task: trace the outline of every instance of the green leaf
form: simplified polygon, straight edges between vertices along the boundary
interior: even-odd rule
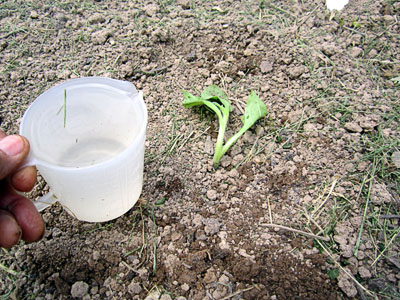
[[[229,101],[228,97],[222,89],[221,89],[216,85],[212,85],[206,88],[205,88],[201,94],[201,98],[206,99],[204,100],[215,101],[219,102],[226,108],[224,109],[229,109],[229,113],[230,112],[232,111],[232,107]],[[223,108],[220,109],[223,110]]]
[[[331,280],[332,280],[336,279],[339,275],[339,269],[332,269],[327,272],[327,273]]]
[[[184,100],[182,104],[185,108],[189,108],[191,107],[205,105],[210,109],[216,113],[220,121],[222,120],[223,116],[224,113],[225,115],[225,110],[221,109],[221,107],[218,103],[214,102],[204,99],[201,97],[192,95],[191,93],[184,90],[181,91],[184,93]]]
[[[192,95],[190,92],[183,90],[184,98],[184,102],[183,100],[182,105],[186,108],[197,106],[199,106],[205,104],[205,100],[201,97]]]
[[[220,100],[224,100],[228,101],[228,97],[227,96],[222,89],[221,89],[216,85],[212,85],[206,88],[205,88],[201,94],[201,97],[204,99],[208,100],[212,98],[217,98]]]
[[[259,119],[266,116],[267,112],[267,110],[266,105],[262,102],[254,91],[251,91],[245,110],[245,113],[243,117],[242,116],[243,128],[249,129],[258,119]]]

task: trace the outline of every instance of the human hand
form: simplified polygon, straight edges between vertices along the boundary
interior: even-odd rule
[[[45,227],[42,219],[32,202],[28,199],[16,193],[15,189],[22,192],[27,192],[32,189],[36,181],[36,167],[28,167],[18,170],[19,167],[29,153],[29,142],[23,137],[16,135],[7,136],[4,132],[0,130],[0,247],[8,248],[16,244],[21,238],[28,242],[33,242],[38,240],[43,236]]]

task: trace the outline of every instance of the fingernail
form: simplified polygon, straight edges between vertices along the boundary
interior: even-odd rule
[[[1,140],[0,141],[0,150],[4,152],[6,154],[10,156],[14,156],[20,154],[24,149],[24,143],[21,137],[20,137],[16,135],[12,135],[6,137]]]

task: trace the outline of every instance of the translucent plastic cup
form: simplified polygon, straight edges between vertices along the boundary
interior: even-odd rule
[[[147,119],[147,110],[141,93],[129,82],[97,77],[88,77],[68,81],[51,88],[37,98],[26,111],[20,125],[20,133],[30,141],[31,149],[26,165],[35,165],[49,186],[51,192],[34,202],[39,212],[57,200],[72,216],[80,220],[91,222],[101,222],[111,220],[124,214],[134,206],[141,193],[143,181],[144,148]]]

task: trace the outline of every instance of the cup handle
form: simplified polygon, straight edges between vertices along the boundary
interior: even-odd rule
[[[38,211],[39,212],[43,211],[46,208],[52,205],[56,202],[57,202],[57,197],[51,192],[49,192],[37,200],[33,202],[35,206]],[[22,169],[29,166],[35,166],[36,164],[36,160],[29,154],[28,156],[18,169]]]
[[[45,195],[39,198],[38,200],[34,201],[33,202],[35,206],[38,211],[39,212],[43,211],[43,210],[52,205],[56,202],[58,201],[55,195],[50,192]]]

